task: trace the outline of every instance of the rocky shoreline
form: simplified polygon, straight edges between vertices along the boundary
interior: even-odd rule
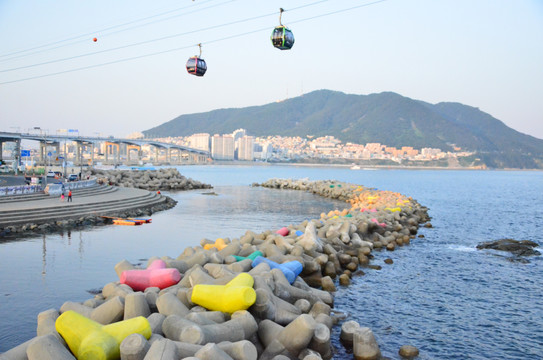
[[[106,170],[92,169],[83,175],[95,176],[99,184],[107,184],[115,186],[137,188],[152,191],[165,190],[163,191],[176,190],[208,189],[213,187],[212,186],[186,177],[180,174],[178,170],[174,168],[165,168],[167,169],[136,171],[130,170]]]
[[[82,316],[97,322],[96,329],[113,325],[118,327],[130,319],[138,318],[150,327],[148,332],[133,332],[118,341],[115,354],[107,358],[140,359],[231,359],[240,360],[331,359],[334,351],[331,341],[331,328],[341,325],[341,342],[351,347],[355,359],[381,359],[380,350],[368,325],[345,320],[345,316],[333,309],[336,285],[349,285],[351,278],[365,268],[379,268],[371,264],[372,252],[378,249],[392,251],[414,239],[420,225],[429,221],[427,209],[411,198],[388,191],[381,191],[343,182],[272,179],[264,183],[252,185],[280,189],[295,189],[345,201],[349,207],[321,214],[320,218],[276,230],[270,230],[257,234],[249,230],[238,239],[201,240],[201,246],[187,248],[175,259],[168,256],[149,258],[146,269],[138,269],[124,259],[114,267],[120,280],[106,284],[100,292],[83,303],[66,301],[60,309],[51,309],[38,314],[37,337],[6,352],[0,358],[13,359],[75,359],[68,349],[75,351],[70,339],[67,346],[62,335],[66,316]],[[239,281],[240,275],[251,279],[243,283],[254,295],[249,306],[230,310],[217,310],[200,302],[200,286],[216,286],[209,302],[229,302],[228,287]],[[165,270],[181,274],[173,285],[144,287],[137,291],[125,280],[130,271],[154,271],[162,262]],[[416,358],[419,349],[407,344],[398,351],[402,358]],[[291,264],[300,263],[299,270],[295,271]]]

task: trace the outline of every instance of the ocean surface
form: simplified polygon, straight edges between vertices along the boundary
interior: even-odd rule
[[[254,182],[262,182],[271,178],[307,178],[311,180],[333,179],[398,192],[412,197],[428,208],[433,228],[421,228],[419,232],[424,238],[415,238],[411,243],[392,252],[374,252],[373,264],[382,266],[381,270],[365,270],[365,275],[355,277],[349,287],[337,287],[335,308],[348,314],[348,318],[372,329],[384,356],[397,360],[399,347],[408,343],[421,349],[419,359],[543,359],[543,256],[531,257],[529,263],[513,262],[508,254],[475,250],[478,243],[502,238],[525,239],[543,244],[543,172],[496,171],[410,170],[352,170],[340,167],[271,166],[179,166],[182,175],[213,185],[216,195],[203,195],[207,190],[167,193],[179,202],[174,209],[153,214],[153,223],[136,227],[107,226],[42,236],[22,238],[0,243],[0,353],[5,351],[35,336],[37,313],[52,308],[58,309],[66,301],[83,301],[94,296],[88,292],[118,279],[113,266],[124,258],[133,263],[142,263],[152,256],[178,256],[185,247],[198,245],[202,238],[239,237],[249,230],[259,232],[319,217],[321,213],[348,205],[299,191],[273,190],[249,186]],[[352,359],[352,353],[335,340],[335,359]],[[383,262],[389,257],[395,262],[389,266]],[[339,328],[332,335],[339,338]]]

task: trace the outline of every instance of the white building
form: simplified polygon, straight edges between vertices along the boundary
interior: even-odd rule
[[[254,137],[252,136],[243,136],[237,140],[238,158],[238,160],[254,161]]]
[[[211,155],[213,159],[220,160],[234,160],[234,139],[233,135],[220,135],[216,134],[211,137]]]
[[[206,133],[199,133],[197,134],[193,134],[190,138],[190,146],[193,148],[208,151],[210,150],[210,134]]]
[[[246,130],[244,129],[237,129],[232,133],[234,140],[234,141],[236,144],[238,140],[243,137],[246,136]]]
[[[254,151],[254,156],[256,159],[267,160],[271,158],[273,154],[273,147],[272,143],[268,140],[261,138],[256,138],[255,140]]]

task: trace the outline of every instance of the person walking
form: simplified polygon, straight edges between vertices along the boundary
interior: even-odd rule
[[[67,202],[72,202],[72,191],[70,190],[69,189]]]
[[[64,196],[65,198],[64,192],[62,192],[61,197],[61,201],[64,202]]]

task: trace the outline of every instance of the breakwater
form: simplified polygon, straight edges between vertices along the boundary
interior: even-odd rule
[[[166,190],[182,190],[205,189],[212,188],[212,186],[186,177],[180,174],[178,170],[174,168],[165,168],[167,169],[137,171],[129,170],[106,170],[92,169],[84,175],[95,176],[100,183],[123,187],[137,188],[151,191]]]
[[[281,235],[272,230],[257,234],[250,232],[238,239],[226,240],[222,250],[215,247],[205,250],[205,245],[219,245],[215,242],[203,241],[201,247],[189,248],[175,260],[164,256],[162,260],[171,268],[177,268],[183,275],[181,282],[173,287],[162,290],[152,289],[144,293],[145,299],[152,312],[150,316],[172,318],[154,329],[149,344],[163,355],[170,351],[179,352],[183,349],[193,349],[220,352],[210,344],[220,344],[222,334],[233,343],[243,343],[230,347],[242,348],[245,354],[254,354],[251,344],[260,356],[270,356],[284,347],[288,354],[298,351],[302,352],[309,348],[319,348],[326,358],[328,341],[326,328],[339,318],[330,307],[334,303],[329,291],[316,290],[308,287],[310,283],[317,284],[317,279],[321,278],[321,284],[336,285],[328,280],[349,274],[351,264],[366,266],[365,261],[371,259],[372,248],[404,245],[415,235],[417,224],[426,220],[426,210],[414,201],[398,194],[383,192],[338,182],[319,182],[312,184],[301,182],[304,190],[315,189],[315,193],[327,194],[331,197],[340,198],[349,194],[354,195],[343,200],[349,200],[350,209],[324,214],[320,218],[282,229]],[[187,293],[197,285],[229,281],[240,270],[246,270],[253,276],[256,290],[256,303],[245,312],[235,313],[224,318],[214,318],[213,322],[224,324],[220,328],[212,323],[200,324],[193,313],[207,317],[218,316],[213,311],[206,311],[190,302]],[[142,297],[125,286],[115,282],[105,286],[100,294],[87,302],[81,311],[90,309],[91,317],[96,319],[108,308],[114,308],[122,302],[123,313],[121,317],[126,318],[127,308],[133,309],[130,297]],[[293,284],[287,284],[278,270],[270,270],[263,264],[250,269],[248,259],[233,263],[229,253],[241,256],[250,254],[257,249],[276,262],[300,261],[305,267]],[[292,332],[304,335],[302,345],[289,343]],[[117,268],[119,272],[130,270],[131,265],[121,261]],[[167,294],[173,294],[190,312],[186,313],[176,300]],[[179,314],[168,314],[168,305],[175,307]],[[174,342],[159,339],[160,331],[168,338],[174,338]],[[66,313],[70,306],[79,309],[79,305],[68,304],[60,311]],[[183,332],[183,325],[190,325],[191,332]],[[146,355],[151,359],[153,351],[149,350]],[[281,184],[277,179],[270,184]],[[256,331],[251,316],[257,325]],[[235,342],[241,335],[244,339]],[[270,321],[284,328],[272,325]],[[201,346],[205,341],[209,346]],[[219,346],[222,351],[229,352]]]

